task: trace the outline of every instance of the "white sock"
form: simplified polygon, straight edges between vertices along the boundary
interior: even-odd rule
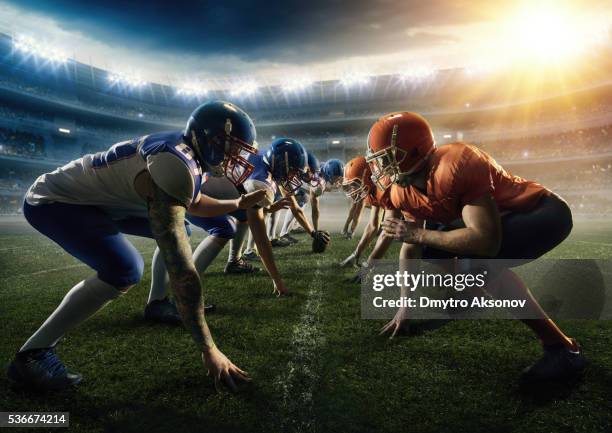
[[[247,246],[245,252],[249,254],[254,252],[254,244],[255,244],[253,236],[250,230],[249,229],[249,234],[247,242]]]
[[[193,259],[195,267],[200,275],[204,273],[208,267],[214,260],[226,245],[229,239],[212,236],[208,236],[198,245],[193,254]]]
[[[237,261],[241,256],[242,246],[247,233],[249,229],[248,222],[237,222],[236,227],[236,231],[234,237],[230,241],[230,247],[229,251],[228,262]]]
[[[291,213],[291,210],[287,209],[285,215],[284,222],[281,231],[280,236],[282,237],[289,233],[292,224],[294,220],[294,216],[292,211]]]
[[[152,267],[151,286],[147,303],[149,303],[155,300],[160,300],[165,298],[168,294],[169,280],[164,260],[159,247],[157,247],[153,255],[151,269]]]
[[[41,326],[26,342],[19,351],[46,348],[54,346],[67,331],[83,322],[123,293],[112,285],[106,283],[94,276],[78,283],[67,293],[60,304]]]
[[[270,213],[267,223],[268,238],[271,240],[276,238],[276,229],[278,218],[278,212],[275,212],[271,214]]]

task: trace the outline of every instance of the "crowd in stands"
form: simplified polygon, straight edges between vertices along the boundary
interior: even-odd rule
[[[551,135],[540,136],[483,142],[473,142],[500,160],[511,160],[549,158],[594,154],[606,152],[612,152],[612,124],[601,127],[561,132]]]
[[[44,139],[42,136],[32,133],[22,131],[18,131],[7,128],[0,128],[0,155],[23,156],[38,158],[43,158],[45,155]]]

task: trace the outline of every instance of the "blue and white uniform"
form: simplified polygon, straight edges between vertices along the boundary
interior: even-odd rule
[[[220,238],[229,239],[233,238],[236,232],[236,221],[241,222],[247,222],[247,217],[246,210],[240,209],[231,213],[214,217],[200,217],[187,214],[187,218],[189,222],[203,229],[210,235]],[[204,172],[202,180],[201,193],[210,197],[223,200],[240,198],[240,193],[231,181],[225,177],[216,177]]]
[[[260,190],[266,191],[266,197],[259,202],[257,206],[264,207],[269,207],[277,198],[277,195],[280,199],[280,191],[276,183],[273,179],[270,169],[264,160],[263,156],[259,154],[250,154],[248,160],[254,167],[252,172],[242,186],[247,193],[249,193]]]
[[[136,186],[140,175],[148,173],[157,186],[186,206],[199,199],[202,177],[202,170],[191,149],[184,143],[181,131],[154,134],[114,144],[108,151],[84,156],[38,178],[27,192],[24,205],[24,216],[33,227],[60,245],[68,252],[97,271],[100,280],[117,287],[129,286],[138,282],[143,274],[143,259],[124,234],[152,237],[145,198],[138,193]]]

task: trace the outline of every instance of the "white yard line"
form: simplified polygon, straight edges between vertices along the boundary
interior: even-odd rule
[[[48,273],[65,270],[83,267],[87,267],[87,265],[81,263],[79,264],[69,265],[61,267],[51,268],[29,273],[26,273],[11,275],[0,280],[3,281],[9,280],[14,278],[27,277],[35,276]]]
[[[612,244],[610,243],[597,242],[593,241],[588,241],[578,240],[574,242],[590,245],[603,246],[608,247],[612,247]]]
[[[280,431],[301,432],[311,432],[315,430],[315,421],[313,391],[320,378],[315,363],[321,348],[325,343],[325,339],[320,328],[323,292],[320,268],[321,263],[317,262],[314,277],[309,288],[307,301],[303,307],[300,318],[293,329],[292,338],[293,358],[287,365],[283,373],[275,379],[274,384],[281,397],[279,414],[280,418]]]

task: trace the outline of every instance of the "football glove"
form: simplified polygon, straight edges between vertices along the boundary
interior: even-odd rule
[[[331,239],[329,232],[325,231],[315,231],[314,229],[310,236],[313,238],[312,245],[312,251],[316,253],[320,253],[324,252]]]

